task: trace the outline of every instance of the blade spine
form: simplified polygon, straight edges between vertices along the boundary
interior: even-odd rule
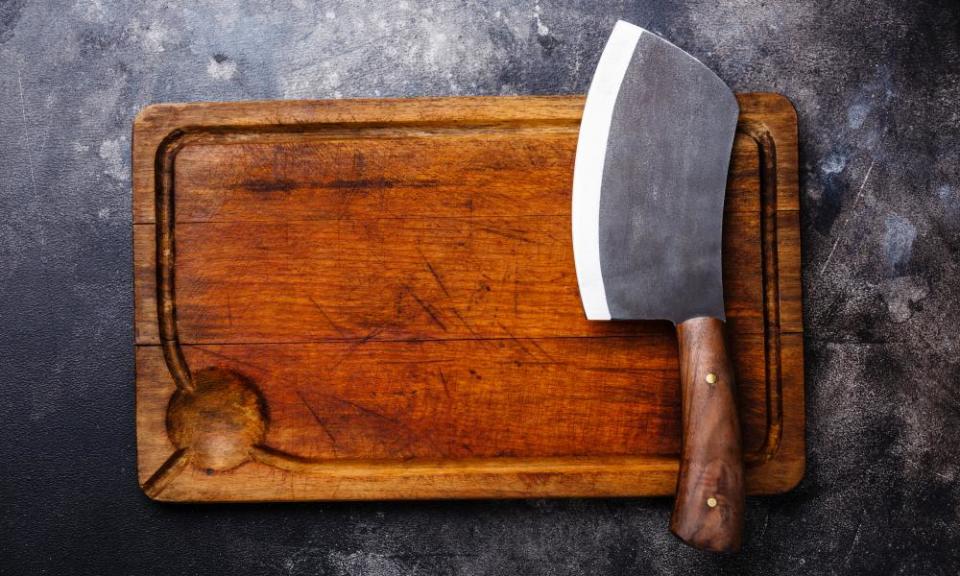
[[[587,96],[582,117],[575,162],[572,198],[572,229],[575,265],[582,303],[587,318],[593,320],[610,320],[611,316],[605,290],[600,260],[599,227],[601,184],[612,117],[622,83],[640,38],[646,30],[621,20],[616,25],[603,51]]]

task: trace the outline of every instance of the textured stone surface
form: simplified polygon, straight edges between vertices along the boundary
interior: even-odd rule
[[[248,2],[47,1],[4,0],[0,5],[0,512],[0,573],[145,574],[611,574],[615,573],[956,574],[960,565],[960,204],[960,9],[956,2],[711,0],[630,2],[542,1]],[[668,499],[570,501],[181,506],[153,504],[139,492],[135,475],[129,146],[132,117],[145,104],[162,101],[419,95],[584,93],[605,36],[618,16],[657,31],[705,60],[737,91],[780,91],[795,101],[800,117],[810,467],[805,481],[790,495],[750,499],[746,550],[734,558],[711,557],[684,548],[667,534]]]

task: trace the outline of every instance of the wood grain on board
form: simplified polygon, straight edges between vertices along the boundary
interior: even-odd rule
[[[146,492],[155,499],[182,501],[668,495],[675,489],[681,428],[677,345],[672,326],[656,322],[587,322],[579,302],[570,238],[570,190],[582,97],[501,97],[391,100],[157,104],[142,111],[134,124],[134,213],[139,477]],[[734,148],[725,211],[724,277],[730,350],[736,374],[749,493],[781,493],[799,482],[804,466],[803,386],[795,113],[786,98],[767,94],[740,95],[741,127]]]

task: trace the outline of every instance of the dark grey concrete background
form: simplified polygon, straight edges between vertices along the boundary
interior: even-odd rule
[[[1,0],[0,9],[0,574],[503,574],[841,574],[957,574],[960,569],[960,213],[960,5],[953,3],[841,0],[803,3],[760,0],[611,2],[497,1],[286,2],[170,2],[87,0],[39,2]],[[734,558],[711,557],[682,547],[666,532],[670,503],[667,499],[201,506],[160,505],[141,495],[135,477],[129,145],[132,116],[147,103],[165,101],[480,94],[584,93],[607,32],[619,16],[658,32],[707,61],[736,91],[777,91],[793,99],[800,115],[809,457],[807,477],[790,495],[750,499],[746,550]]]

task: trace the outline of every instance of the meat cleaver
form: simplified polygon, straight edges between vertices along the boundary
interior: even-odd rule
[[[589,320],[668,320],[675,323],[679,346],[682,410],[682,448],[677,490],[670,530],[690,546],[713,551],[739,550],[743,522],[744,494],[741,438],[734,391],[734,377],[724,338],[725,319],[721,271],[722,218],[728,168],[739,112],[735,96],[722,80],[694,57],[647,30],[619,20],[605,46],[587,96],[579,134],[573,184],[572,229],[577,278],[585,314]]]

